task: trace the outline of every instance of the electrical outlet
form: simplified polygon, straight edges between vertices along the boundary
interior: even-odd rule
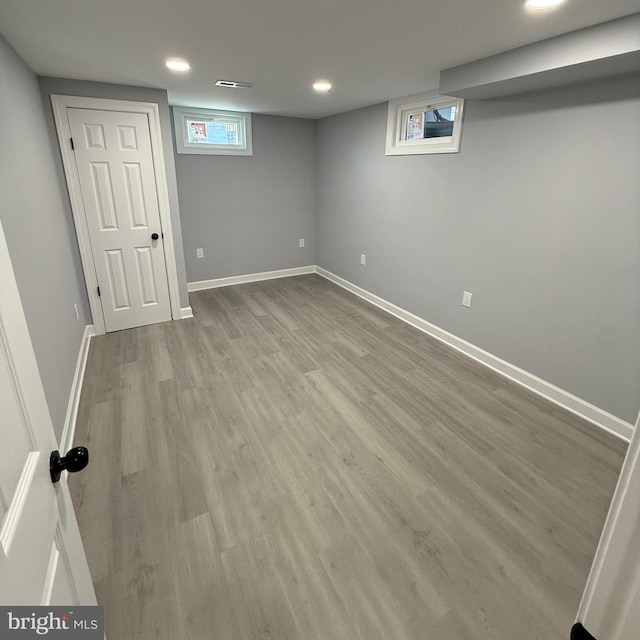
[[[299,241],[299,248],[304,248],[305,244],[305,240],[304,238],[300,238]]]
[[[468,292],[464,291],[466,292],[463,292],[462,305],[470,308],[472,303],[472,293]]]
[[[360,260],[360,264],[364,266],[365,264],[366,266],[366,254],[361,254]]]
[[[74,308],[76,319],[77,320],[79,320],[79,314],[78,303],[74,304]]]
[[[197,248],[196,251],[196,255],[197,259],[202,259],[204,256],[204,249],[202,248]]]

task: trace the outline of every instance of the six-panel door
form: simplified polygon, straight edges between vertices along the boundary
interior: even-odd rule
[[[106,331],[113,331],[171,320],[169,293],[148,118],[146,114],[86,109],[68,108],[67,112],[74,145],[74,151],[95,267],[99,284]]]

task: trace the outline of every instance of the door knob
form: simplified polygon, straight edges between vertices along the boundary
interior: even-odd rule
[[[86,447],[81,446],[70,449],[65,456],[61,457],[58,450],[52,451],[50,458],[50,473],[53,484],[59,481],[62,471],[66,470],[72,473],[80,471],[86,467],[89,461],[89,453]]]
[[[159,237],[158,233],[152,233],[151,236],[152,240],[158,240]]]

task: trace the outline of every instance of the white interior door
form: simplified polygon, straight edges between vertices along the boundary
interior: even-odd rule
[[[94,263],[98,281],[106,331],[112,331],[172,320],[167,274],[148,119],[146,114],[118,111],[107,111],[67,107],[67,112]]]
[[[50,451],[58,449],[2,228],[0,224],[0,419],[3,455],[0,472],[0,605],[84,605],[97,604],[66,482],[52,483],[49,471]]]
[[[640,636],[640,420],[639,416],[623,466],[579,610],[578,619],[586,631],[598,640],[638,640]],[[575,634],[579,639],[581,634]]]

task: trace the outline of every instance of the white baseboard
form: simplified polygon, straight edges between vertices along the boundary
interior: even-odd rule
[[[87,325],[85,328],[79,352],[73,380],[70,395],[65,421],[62,434],[60,441],[60,447],[61,455],[64,455],[72,447],[75,434],[76,424],[80,398],[89,350],[91,337],[95,335],[95,329],[93,325]]]
[[[281,278],[315,273],[316,269],[315,265],[309,265],[307,266],[257,273],[193,282],[188,283],[188,291],[191,292],[227,286]]]
[[[181,319],[185,319],[192,318],[193,316],[193,312],[191,306],[187,306],[189,307],[184,307],[180,309],[181,313],[180,317]]]
[[[614,435],[629,442],[634,430],[633,425],[566,391],[470,343],[344,279],[320,267],[315,268],[316,273],[433,337],[513,381]]]

